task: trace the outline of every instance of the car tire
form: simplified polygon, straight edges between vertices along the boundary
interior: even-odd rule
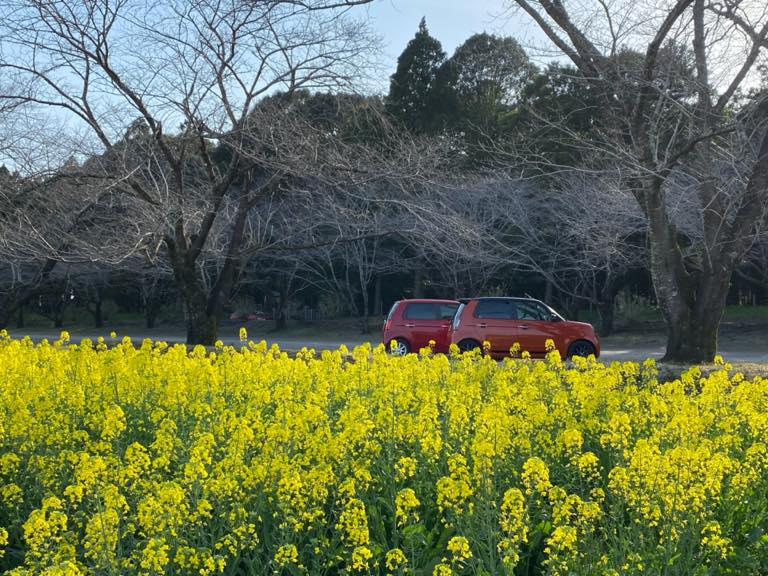
[[[481,347],[480,343],[474,340],[470,339],[464,339],[458,343],[459,352],[463,353],[470,352],[474,350],[479,350]]]
[[[404,356],[410,352],[410,347],[408,343],[405,339],[401,338],[394,339],[394,343],[390,343],[388,347],[389,351],[392,356]]]
[[[590,342],[585,340],[579,340],[572,343],[569,348],[567,357],[570,359],[575,356],[578,356],[586,358],[588,356],[596,353],[596,349],[594,345]]]

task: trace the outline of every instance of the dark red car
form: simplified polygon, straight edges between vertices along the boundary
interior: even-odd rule
[[[462,300],[452,322],[448,337],[449,343],[455,343],[462,352],[482,347],[484,341],[490,342],[490,355],[497,358],[508,356],[513,345],[519,343],[521,351],[527,351],[533,356],[543,356],[546,352],[545,342],[551,339],[563,358],[569,358],[576,355],[585,357],[593,354],[597,357],[600,352],[599,341],[592,325],[587,323],[566,320],[550,307],[538,300],[527,298],[486,297]]]
[[[428,346],[431,339],[435,342],[434,351],[446,353],[448,349],[448,331],[455,312],[458,309],[460,302],[452,300],[424,299],[399,300],[392,306],[383,327],[382,334],[382,341],[393,355],[403,355],[412,351],[417,353],[420,349]]]

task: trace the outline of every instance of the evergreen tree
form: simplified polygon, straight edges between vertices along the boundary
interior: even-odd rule
[[[465,130],[472,127],[478,128],[487,133],[494,132],[502,117],[516,106],[524,88],[536,71],[523,48],[512,38],[480,33],[472,36],[456,49],[455,53],[442,67],[439,78],[440,95],[450,109],[450,122]]]
[[[391,77],[390,91],[386,103],[389,114],[414,132],[429,132],[440,128],[440,103],[436,96],[437,75],[446,56],[439,41],[429,34],[424,17],[422,18],[418,31],[399,57],[396,72]]]

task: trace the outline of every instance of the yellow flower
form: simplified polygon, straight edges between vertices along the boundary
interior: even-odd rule
[[[463,562],[472,557],[472,553],[467,538],[460,536],[454,536],[449,541],[447,545],[448,551],[452,553],[452,562]]]
[[[596,482],[600,480],[599,463],[599,458],[592,452],[587,452],[578,456],[576,462],[579,472],[584,479],[592,482]]]
[[[578,429],[567,429],[562,434],[562,440],[566,453],[570,455],[573,455],[581,451],[583,441],[583,437],[581,433]]]
[[[367,546],[356,546],[352,552],[351,563],[352,569],[359,572],[367,570],[368,566],[368,562],[372,557],[372,552]]]
[[[575,527],[569,526],[557,526],[552,533],[547,539],[544,553],[548,556],[545,562],[555,574],[562,574],[566,572],[570,560],[576,555],[577,531]]]
[[[447,516],[443,520],[448,526],[453,523],[452,518],[472,511],[473,506],[469,499],[474,494],[470,483],[469,471],[464,456],[456,454],[448,459],[449,476],[441,477],[436,483],[438,509]]]
[[[401,526],[411,522],[419,522],[419,515],[416,511],[421,504],[412,488],[404,488],[397,493],[395,499],[397,524]]]
[[[8,533],[6,529],[0,527],[0,558],[4,557],[5,552],[5,548],[8,543]]]
[[[530,539],[543,543],[544,553],[527,557],[531,570],[547,575],[645,573],[664,562],[666,550],[683,550],[681,561],[714,569],[733,557],[747,565],[760,564],[760,547],[747,544],[733,519],[758,510],[768,477],[768,380],[723,370],[688,370],[672,381],[662,379],[653,361],[559,364],[554,350],[548,361],[483,362],[469,355],[390,358],[381,345],[290,355],[263,342],[214,350],[146,341],[135,347],[127,338],[115,346],[42,342],[0,336],[0,552],[3,569],[14,576],[94,573],[211,575],[236,571],[245,559],[262,559],[273,573],[415,574],[418,569],[442,576],[488,568],[480,557],[497,552],[496,573],[518,572]],[[312,565],[299,564],[306,550]]]
[[[369,544],[369,532],[364,502],[356,498],[352,498],[347,503],[344,510],[341,513],[336,528],[341,531],[343,541],[350,545],[358,547]]]
[[[274,556],[275,563],[280,567],[284,567],[288,565],[297,565],[299,560],[298,553],[296,546],[292,544],[287,544],[279,547]]]
[[[719,523],[715,521],[710,521],[704,527],[701,532],[701,545],[711,554],[724,560],[732,551],[731,540],[723,536],[721,527]]]
[[[403,456],[396,462],[395,466],[396,480],[401,481],[411,478],[415,475],[416,467],[416,461],[413,457]]]
[[[388,571],[392,573],[406,566],[407,564],[407,559],[403,551],[399,547],[388,551],[385,558],[385,565]]]
[[[545,462],[537,457],[531,457],[524,463],[522,476],[526,489],[526,494],[530,495],[536,492],[541,495],[545,495],[552,486],[549,479],[549,470]]]
[[[499,524],[502,532],[502,536],[497,547],[504,563],[510,571],[519,562],[519,549],[522,544],[527,542],[528,528],[526,522],[523,493],[518,488],[510,488],[504,494],[500,512]]]

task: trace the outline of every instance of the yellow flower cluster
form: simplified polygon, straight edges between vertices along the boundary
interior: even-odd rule
[[[768,564],[768,380],[748,380],[721,361],[707,377],[695,368],[668,382],[658,380],[654,362],[604,364],[585,358],[566,365],[553,350],[543,362],[513,357],[498,363],[481,353],[390,357],[382,347],[288,354],[266,344],[249,342],[243,329],[239,347],[217,345],[213,351],[148,341],[135,345],[127,338],[72,343],[69,335],[38,344],[0,334],[0,572],[16,576],[39,574],[212,574],[446,575],[538,573],[545,574],[761,574]]]

